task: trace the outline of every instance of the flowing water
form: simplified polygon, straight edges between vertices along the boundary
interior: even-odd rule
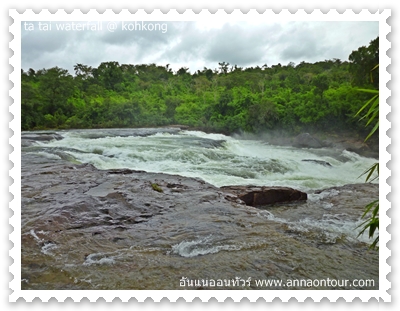
[[[37,138],[48,133],[23,133],[22,138],[32,140],[22,150],[22,289],[173,289],[214,288],[203,281],[241,279],[244,286],[225,285],[217,288],[259,288],[255,280],[320,279],[374,279],[374,289],[378,288],[379,259],[376,252],[368,251],[368,236],[359,236],[356,227],[360,224],[363,207],[377,196],[377,185],[342,186],[363,182],[358,176],[376,161],[347,151],[330,149],[303,149],[270,145],[263,141],[235,139],[224,135],[174,129],[117,129],[113,130],[79,130],[50,133],[62,139],[42,140]],[[290,186],[308,193],[308,202],[276,205],[255,208],[227,201],[218,187],[228,185]],[[151,183],[157,183],[163,192],[151,190]],[[186,278],[186,287],[180,287],[182,277]],[[262,288],[288,288],[283,285]],[[194,288],[188,280],[194,280]],[[354,288],[349,285],[338,288]],[[126,169],[145,172],[133,172]]]
[[[127,168],[152,172],[174,174],[190,177],[198,177],[216,186],[237,185],[250,185],[287,186],[303,190],[327,188],[352,183],[363,182],[358,178],[360,173],[375,162],[375,160],[364,158],[347,151],[340,152],[328,149],[301,149],[290,147],[272,146],[265,142],[250,140],[239,140],[219,134],[207,134],[202,132],[184,131],[175,134],[167,133],[158,133],[148,136],[124,136],[130,133],[118,131],[114,132],[97,130],[73,131],[62,133],[65,138],[61,140],[40,144],[42,152],[48,152],[52,153],[57,150],[73,156],[77,161],[84,163],[90,163],[100,169]],[[324,166],[308,161],[302,161],[308,159],[326,161],[332,166]]]

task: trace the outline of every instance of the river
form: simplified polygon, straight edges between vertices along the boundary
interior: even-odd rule
[[[374,284],[366,289],[377,289],[379,285],[379,258],[377,252],[368,250],[369,239],[366,235],[357,236],[364,206],[378,196],[378,184],[360,184],[364,180],[358,176],[376,161],[345,150],[328,149],[304,149],[271,145],[261,140],[248,140],[196,131],[184,131],[172,129],[109,129],[22,133],[22,276],[21,285],[23,289],[243,289],[288,289],[284,284],[260,286],[260,280],[325,279],[372,279]],[[308,200],[303,203],[278,204],[256,208],[227,201],[219,187],[228,185],[284,186],[301,190],[308,194]],[[363,287],[340,284],[335,289],[359,289]],[[162,189],[159,193],[151,187],[155,183]],[[223,282],[223,286],[211,285],[213,280]],[[305,289],[304,285],[292,285],[294,289]],[[313,283],[312,289],[326,289]]]

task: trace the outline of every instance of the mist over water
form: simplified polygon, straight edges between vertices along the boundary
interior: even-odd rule
[[[301,149],[292,147],[274,146],[260,140],[242,140],[219,134],[208,134],[196,131],[184,131],[176,133],[157,133],[147,136],[120,136],[117,130],[112,134],[108,132],[95,131],[91,132],[87,131],[72,131],[61,133],[65,138],[61,140],[48,143],[39,143],[43,148],[39,152],[47,152],[53,156],[60,152],[73,156],[78,161],[84,163],[90,163],[101,169],[109,169],[126,168],[150,172],[174,174],[189,177],[197,177],[216,186],[239,185],[287,186],[306,191],[312,189],[318,189],[347,184],[363,182],[359,177],[362,172],[374,163],[374,159],[365,158],[351,152],[328,149]],[[331,164],[326,166],[310,161],[302,160],[314,160],[326,162]]]

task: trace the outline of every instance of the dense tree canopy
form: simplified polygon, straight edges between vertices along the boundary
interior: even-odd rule
[[[379,82],[379,75],[378,71],[373,69],[379,62],[379,37],[371,41],[369,47],[361,46],[357,51],[353,51],[349,56],[350,64],[349,69],[352,75],[354,85],[355,84],[364,87],[372,87],[378,90]]]
[[[356,90],[361,87],[377,86],[378,80],[377,73],[369,71],[379,62],[379,39],[377,38],[367,47],[361,47],[349,55],[349,62],[336,59],[313,63],[306,63],[268,66],[243,68],[221,61],[216,69],[205,68],[192,73],[184,66],[174,73],[169,66],[159,66],[155,64],[120,64],[116,62],[103,62],[96,69],[83,64],[75,64],[73,76],[66,70],[56,67],[48,69],[22,71],[22,129],[121,127],[138,127],[182,124],[207,130],[229,133],[240,131],[258,132],[273,129],[284,129],[288,131],[297,132],[312,127],[317,129],[334,130],[345,128],[364,129],[354,116],[369,96]]]

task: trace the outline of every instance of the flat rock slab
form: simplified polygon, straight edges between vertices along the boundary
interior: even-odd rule
[[[297,193],[294,189],[274,187],[237,186],[218,188],[199,179],[165,174],[149,173],[127,169],[100,170],[89,164],[76,164],[54,157],[47,157],[31,152],[21,152],[21,290],[182,290],[179,280],[184,276],[192,280],[229,279],[234,277],[251,278],[253,283],[248,289],[262,289],[254,284],[254,279],[274,278],[279,280],[294,279],[355,279],[374,280],[375,285],[367,289],[379,289],[379,252],[368,251],[368,245],[355,239],[357,232],[350,235],[343,230],[338,232],[322,227],[327,221],[341,224],[351,223],[353,231],[367,204],[379,196],[378,184],[349,185],[322,190],[312,194],[307,203],[296,206],[282,204],[264,211],[246,205],[235,193],[252,193],[258,203],[261,191],[280,189],[280,193]],[[185,287],[189,289],[215,290],[215,287]],[[163,192],[154,191],[152,183],[159,185]],[[225,285],[219,289],[238,289]],[[299,285],[293,289],[311,289]],[[353,287],[344,287],[339,289],[360,289]],[[282,287],[266,289],[288,289]]]
[[[221,188],[221,190],[231,193],[235,195],[242,201],[247,205],[255,207],[256,206],[260,206],[283,202],[300,201],[307,200],[307,194],[298,190],[292,188],[286,187],[267,187],[245,186],[226,186]]]

